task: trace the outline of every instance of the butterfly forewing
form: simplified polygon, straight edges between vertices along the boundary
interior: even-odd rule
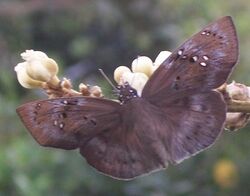
[[[113,101],[103,99],[84,97],[76,97],[72,98],[66,98],[52,99],[28,103],[21,106],[16,110],[28,130],[40,145],[68,149],[73,149],[77,148],[87,140],[93,137],[100,132],[110,127],[115,127],[119,122],[119,115],[116,111],[119,104]]]
[[[221,85],[227,80],[238,58],[238,43],[235,28],[233,23],[231,17],[224,17],[209,25],[193,36],[173,52],[153,74],[143,89],[142,96],[150,100],[155,101],[166,100],[166,96],[168,97],[168,101],[197,92],[202,92],[219,87]]]

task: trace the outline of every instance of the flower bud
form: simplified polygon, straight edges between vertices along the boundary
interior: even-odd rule
[[[68,79],[64,77],[62,81],[61,82],[61,87],[67,89],[71,89],[72,87],[72,85],[70,79]],[[81,85],[80,83],[79,87]]]
[[[26,69],[27,63],[25,62],[21,63],[19,63],[15,68],[15,70],[17,74],[17,78],[19,83],[25,88],[41,88],[43,86],[43,82],[35,80],[32,79],[27,73]]]
[[[143,73],[147,75],[149,78],[153,72],[153,63],[151,59],[149,57],[145,56],[140,56],[132,62],[132,71],[135,73]]]
[[[125,84],[123,83],[128,82],[132,88],[136,89],[138,95],[141,96],[141,93],[148,79],[147,75],[143,73],[131,73],[127,72],[123,74],[121,80],[121,84]]]
[[[21,54],[21,55],[23,59],[27,62],[27,69],[26,67],[27,73],[32,79],[40,81],[47,82],[51,80],[58,72],[58,68],[57,64],[54,60],[50,58],[44,53],[40,51],[29,50],[25,50],[27,51]]]
[[[249,94],[248,87],[242,84],[238,83],[237,84],[234,80],[231,84],[227,85],[226,90],[228,93],[230,98],[237,100],[245,100],[249,99]]]
[[[90,94],[88,87],[88,86],[82,83],[79,85],[79,90],[83,96],[89,96]]]
[[[89,90],[90,94],[90,96],[95,97],[102,97],[103,95],[102,96],[102,91],[100,87],[98,86],[91,86]]]
[[[228,113],[226,114],[225,129],[229,131],[236,131],[244,127],[249,123],[250,119],[250,114],[248,113],[240,113],[237,112],[233,113]]]
[[[154,64],[154,70],[158,68],[171,54],[171,52],[167,51],[161,51],[156,58]]]
[[[131,73],[131,71],[128,67],[124,66],[120,66],[116,68],[114,72],[114,79],[119,85],[122,76],[123,74],[123,73],[127,72]]]
[[[235,112],[237,113],[230,113],[230,112],[226,114],[225,129],[226,129],[230,131],[236,131],[246,126],[250,120],[250,114],[246,113],[241,113]],[[245,101],[249,101],[250,99],[249,95],[249,91],[248,87],[242,84],[241,84],[234,81],[232,83],[226,86],[226,90],[230,98],[236,100]]]

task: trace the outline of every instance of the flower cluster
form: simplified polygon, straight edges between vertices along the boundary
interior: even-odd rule
[[[250,113],[234,112],[233,113],[229,112],[228,111],[225,126],[225,128],[228,130],[233,131],[237,130],[246,126],[250,120]],[[226,86],[226,92],[227,92],[230,99],[233,100],[246,101],[250,101],[250,88],[245,85],[233,81],[232,83]]]
[[[19,63],[15,68],[16,73],[17,71],[17,77],[19,82],[23,87],[28,88],[42,88],[47,82],[51,82],[55,84],[56,84],[60,81],[59,80],[56,75],[57,75],[58,71],[58,66],[56,62],[52,59],[50,58],[44,53],[40,51],[28,50],[26,50],[26,52],[21,53],[21,56],[25,62]]]
[[[23,87],[28,88],[41,88],[45,90],[49,97],[49,98],[64,97],[79,96],[83,96],[102,97],[102,92],[100,87],[96,86],[92,86],[81,83],[79,86],[79,92],[72,89],[71,81],[65,78],[61,82],[57,76],[58,70],[58,66],[56,62],[51,58],[50,58],[44,53],[40,51],[28,50],[20,54],[23,59],[25,61],[16,65],[15,70],[17,74],[17,78],[19,82]]]
[[[114,72],[114,79],[117,83],[118,85],[122,85],[126,82],[128,82],[133,88],[137,90],[138,95],[141,95],[142,90],[147,81],[154,71],[162,64],[165,59],[167,59],[171,52],[167,51],[161,51],[157,57],[154,62],[148,57],[146,56],[139,56],[138,58],[134,59],[131,65],[131,69],[125,66],[118,66]]]

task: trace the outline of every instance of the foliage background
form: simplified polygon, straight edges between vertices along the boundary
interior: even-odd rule
[[[128,182],[114,180],[98,173],[87,164],[77,151],[68,152],[61,150],[40,147],[27,132],[16,115],[15,108],[24,102],[46,97],[39,91],[31,91],[24,89],[18,84],[13,70],[15,65],[21,61],[19,54],[27,49],[32,49],[44,51],[59,63],[61,75],[71,78],[76,86],[80,81],[100,85],[104,82],[97,69],[101,68],[112,77],[113,70],[119,65],[129,65],[137,55],[146,55],[154,59],[161,50],[172,50],[206,24],[225,15],[232,15],[238,32],[240,47],[240,61],[231,78],[243,83],[250,85],[249,67],[250,57],[249,53],[250,43],[249,35],[250,3],[244,0],[232,1],[204,1],[192,0],[188,1],[162,0],[139,0],[135,1],[119,0],[94,0],[90,1],[78,0],[48,0],[44,1],[36,0],[0,0],[0,7],[0,166],[0,195],[23,195],[27,196],[48,195],[145,195],[153,196],[176,195],[249,195],[250,191],[250,159],[249,144],[250,133],[247,127],[235,133],[225,131],[213,147],[186,161],[175,167],[171,166],[166,170]],[[232,165],[231,169],[222,165],[222,180],[224,173],[232,175],[223,180],[230,180],[229,186],[215,180],[219,177],[214,175],[214,167],[223,159]]]

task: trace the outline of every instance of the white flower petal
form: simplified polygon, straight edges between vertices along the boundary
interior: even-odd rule
[[[122,75],[126,72],[132,73],[131,72],[131,71],[128,67],[124,66],[120,66],[116,68],[114,72],[114,79],[119,85]]]
[[[171,52],[167,51],[161,51],[156,58],[154,64],[155,69],[159,67],[171,54]]]
[[[48,58],[48,56],[44,53],[40,51],[28,50],[24,51],[26,52],[21,53],[21,57],[25,60],[27,61],[38,60],[38,59],[40,60]]]
[[[25,51],[25,52],[21,54],[22,58],[25,60],[26,64],[25,63],[26,69],[26,71],[30,78],[43,82],[47,82],[54,78],[58,72],[58,68],[57,64],[54,60],[50,58],[44,53],[40,51],[28,50]]]
[[[17,78],[19,82],[23,87],[28,88],[38,88],[42,87],[42,82],[35,80],[34,80],[28,76],[26,68],[27,64],[28,63],[24,62],[22,63],[17,64],[17,66],[15,66],[15,70],[17,73]]]
[[[121,80],[123,85],[126,82],[128,82],[132,88],[136,89],[138,95],[141,96],[141,93],[148,79],[148,76],[146,74],[142,73],[131,73],[127,72],[123,74]]]
[[[145,56],[140,56],[132,62],[132,71],[135,73],[143,73],[147,75],[148,77],[151,76],[151,75],[153,71],[153,63],[151,59],[149,57]]]

